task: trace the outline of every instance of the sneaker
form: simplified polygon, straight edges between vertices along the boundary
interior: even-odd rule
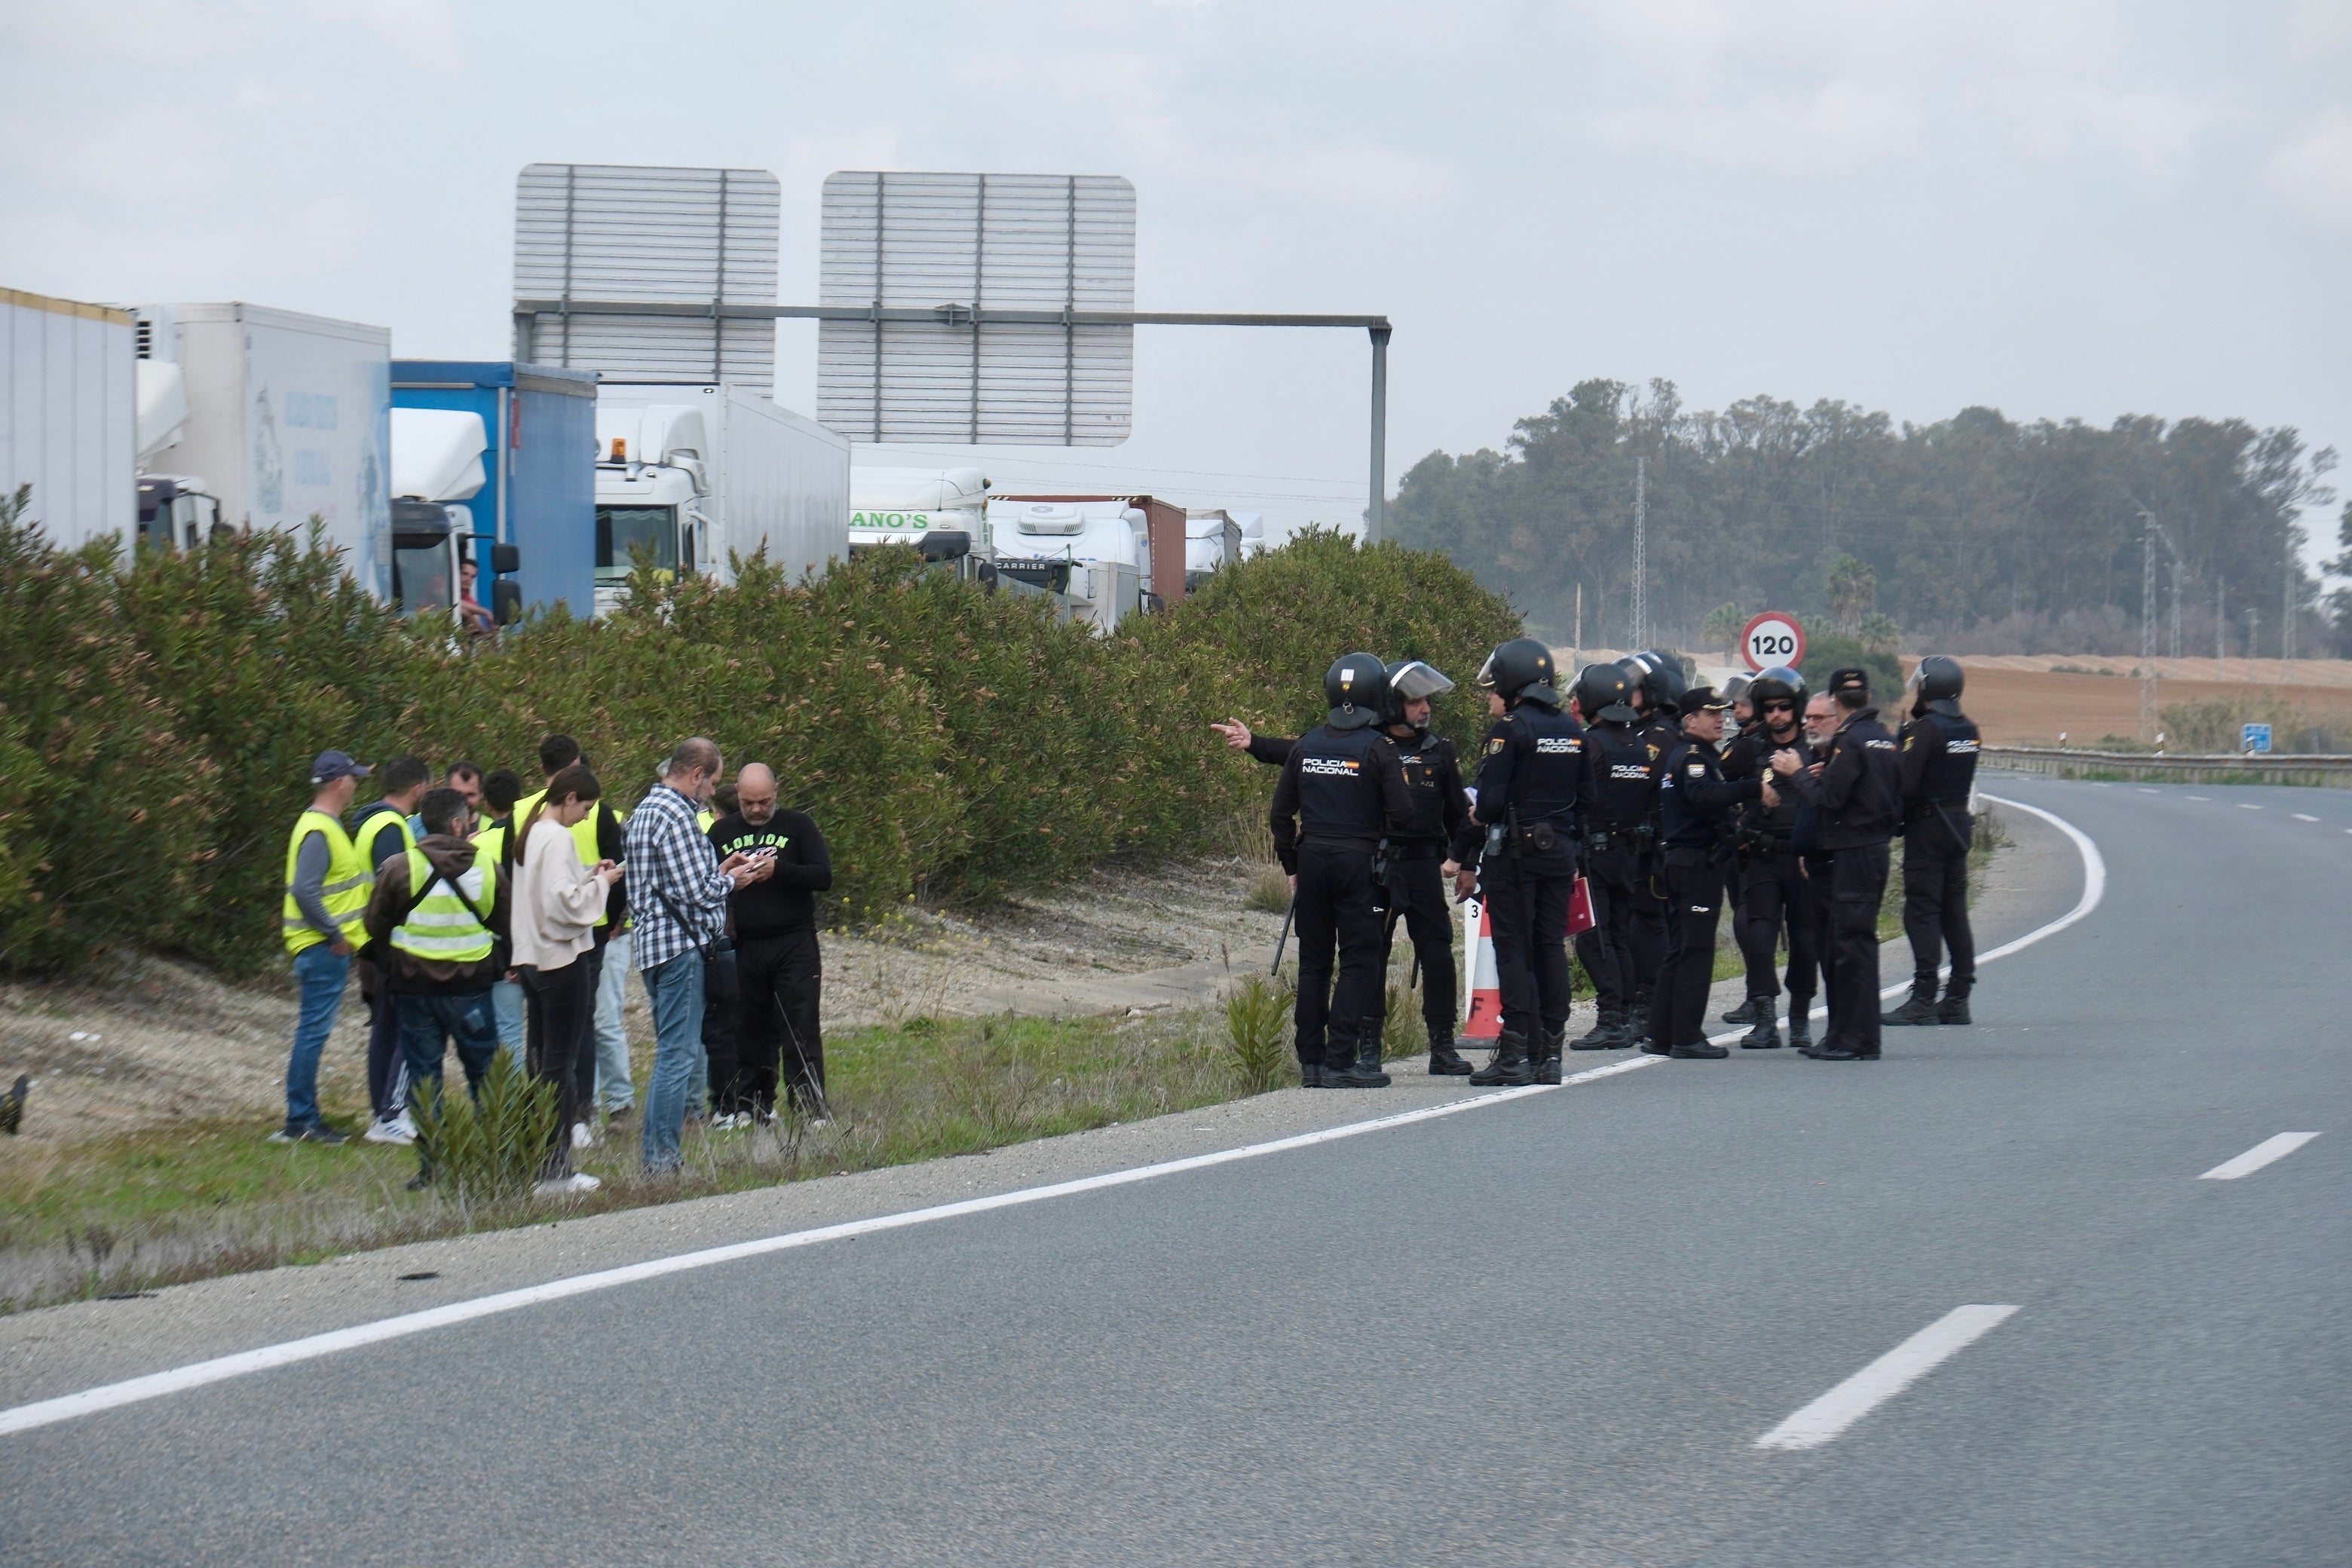
[[[829,1128],[832,1124],[832,1121],[829,1117],[819,1115],[809,1119],[804,1125],[811,1131]]]
[[[600,1141],[599,1135],[589,1122],[582,1121],[573,1123],[571,1131],[572,1147],[576,1151],[585,1150],[593,1146]]]
[[[415,1131],[404,1110],[399,1117],[392,1119],[378,1118],[373,1121],[362,1135],[363,1140],[372,1143],[399,1146],[407,1146],[415,1142]]]
[[[602,1186],[599,1179],[584,1173],[576,1173],[569,1176],[542,1182],[534,1186],[534,1195],[544,1197],[566,1196],[593,1191]]]
[[[289,1125],[269,1134],[267,1141],[276,1143],[309,1142],[328,1146],[339,1145],[347,1142],[347,1136],[322,1122],[301,1125]]]

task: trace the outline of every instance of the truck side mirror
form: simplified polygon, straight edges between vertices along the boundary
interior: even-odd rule
[[[493,543],[491,547],[491,569],[494,575],[502,575],[518,572],[520,564],[519,547],[509,543]]]
[[[522,593],[520,584],[509,580],[501,579],[494,583],[492,590],[494,618],[499,626],[511,626],[519,620],[522,610]],[[495,549],[511,551],[513,547],[501,545]]]

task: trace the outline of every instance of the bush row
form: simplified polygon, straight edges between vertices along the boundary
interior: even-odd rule
[[[637,578],[621,612],[594,621],[541,616],[490,647],[467,650],[436,616],[407,623],[370,600],[317,543],[277,533],[222,540],[185,555],[57,550],[37,528],[0,510],[0,970],[53,973],[121,943],[180,952],[231,971],[273,963],[286,836],[316,752],[336,746],[371,762],[411,751],[441,766],[461,758],[534,777],[537,742],[551,730],[578,736],[620,805],[638,797],[677,738],[707,733],[734,766],[756,759],[775,766],[787,798],[815,815],[835,853],[837,902],[853,921],[917,894],[979,901],[1066,879],[1113,855],[1176,856],[1218,837],[1237,811],[1263,803],[1268,780],[1207,734],[1206,721],[1230,714],[1287,733],[1318,721],[1321,670],[1345,650],[1429,658],[1466,688],[1441,705],[1441,722],[1465,744],[1483,722],[1468,677],[1493,642],[1518,633],[1517,615],[1441,556],[1315,532],[1215,577],[1184,603],[1097,638],[1033,595],[992,595],[922,567],[911,552],[879,552],[800,584],[761,560],[743,565],[734,584]]]

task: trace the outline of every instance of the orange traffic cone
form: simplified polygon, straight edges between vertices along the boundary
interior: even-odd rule
[[[1465,1040],[1492,1041],[1501,1033],[1501,1005],[1498,976],[1491,930],[1482,899],[1474,898],[1463,903],[1468,996],[1466,1014],[1460,1036]]]

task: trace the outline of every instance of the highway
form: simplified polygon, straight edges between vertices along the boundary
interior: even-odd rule
[[[1783,1051],[1633,1068],[1554,1090],[1482,1098],[1451,1084],[1364,1095],[1290,1095],[1028,1158],[1076,1188],[1043,1196],[1017,1164],[959,1212],[867,1224],[954,1196],[937,1172],[846,1179],[769,1201],[845,1232],[495,1310],[68,1409],[42,1402],[434,1306],[776,1234],[775,1207],[630,1216],[444,1246],[467,1277],[404,1287],[365,1259],[0,1321],[0,1474],[10,1563],[1513,1563],[1737,1565],[2341,1564],[2352,1559],[2352,1129],[2344,955],[2352,926],[2352,791],[2076,784],[1987,774],[1986,790],[2060,816],[2095,844],[2105,894],[2086,915],[1986,967],[1970,1029],[1890,1030],[1882,1063],[1815,1064]],[[2052,924],[2083,899],[2087,862],[2056,829],[2011,812],[2053,886],[1986,947]],[[1286,1133],[1290,1145],[1232,1158],[1245,1126]],[[1150,1136],[1184,1165],[1131,1180]],[[1433,1114],[1341,1137],[1347,1124],[1416,1108]]]

